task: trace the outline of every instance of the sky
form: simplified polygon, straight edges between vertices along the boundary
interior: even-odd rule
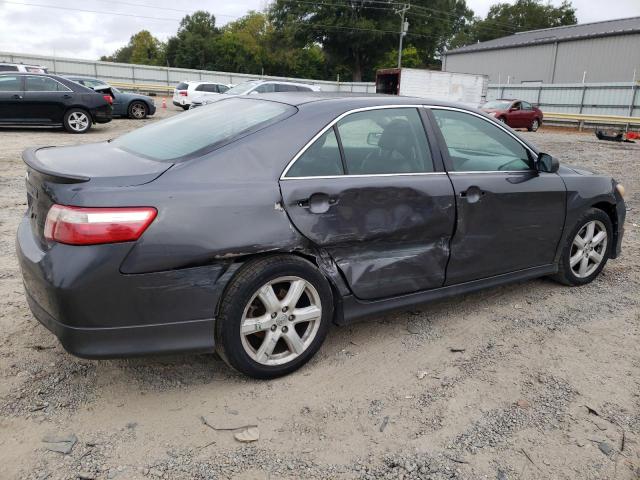
[[[165,40],[176,32],[181,17],[198,9],[208,10],[216,16],[217,24],[221,25],[240,17],[250,10],[262,10],[267,6],[268,0],[207,1],[199,0],[36,0],[0,0],[0,52],[26,53],[88,59],[96,59],[103,55],[110,54],[127,43],[131,35],[143,29],[149,30],[158,38]],[[640,16],[640,0],[606,0],[606,9],[602,7],[604,0],[572,0],[580,23],[636,16]],[[490,6],[499,0],[466,0],[469,7],[479,16],[485,16]],[[563,0],[549,0],[554,5],[560,5]],[[67,9],[82,9],[82,12]],[[512,3],[516,0],[506,0]]]

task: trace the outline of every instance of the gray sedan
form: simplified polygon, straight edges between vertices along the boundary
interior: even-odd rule
[[[145,95],[123,92],[103,81],[95,78],[75,76],[67,76],[68,79],[90,88],[101,93],[105,93],[111,95],[113,99],[113,116],[117,116],[126,117],[134,119],[142,119],[155,114],[156,108],[153,98]]]
[[[185,351],[218,353],[231,367],[257,378],[274,378],[294,371],[310,359],[320,347],[332,323],[346,325],[366,317],[488,287],[545,276],[574,287],[594,281],[609,259],[620,255],[625,216],[624,188],[611,178],[561,164],[491,117],[465,106],[409,97],[312,95],[300,93],[232,97],[141,128],[114,140],[91,145],[26,150],[28,210],[19,228],[17,249],[28,302],[36,318],[54,333],[68,351],[82,357],[99,358]]]

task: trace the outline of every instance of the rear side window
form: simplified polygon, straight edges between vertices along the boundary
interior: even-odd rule
[[[285,104],[246,98],[232,98],[217,102],[206,107],[193,110],[133,131],[113,141],[114,145],[145,157],[160,161],[171,161],[198,156],[228,143],[238,138],[283,120],[297,111],[294,107]]]
[[[218,89],[219,93],[224,93],[231,88],[226,85],[224,85],[220,84],[219,86],[218,84]]]
[[[2,75],[0,78],[0,91],[10,92],[13,91],[21,91],[22,89],[20,83],[20,77],[16,76]]]
[[[295,85],[287,84],[277,84],[276,87],[276,91],[279,92],[285,92],[298,91],[298,89]]]
[[[346,168],[349,174],[365,175],[374,174],[422,173],[434,171],[433,164],[424,128],[417,109],[413,108],[390,108],[371,110],[350,114],[338,122],[337,126],[343,148]]]
[[[296,87],[298,91],[313,91],[310,87],[298,86]]]
[[[255,91],[259,93],[270,93],[275,91],[275,85],[273,84],[264,84],[259,86],[253,91]]]
[[[187,90],[188,88],[188,84],[183,82],[180,82],[176,87],[177,90]]]
[[[31,92],[38,91],[43,92],[69,91],[69,88],[52,79],[48,77],[43,77],[27,76],[26,79],[25,90]]]
[[[7,71],[18,71],[18,67],[17,66],[9,65],[0,65],[0,72]]]

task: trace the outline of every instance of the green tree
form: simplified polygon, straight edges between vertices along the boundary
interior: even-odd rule
[[[269,13],[276,28],[285,31],[293,31],[297,45],[301,47],[316,44],[321,46],[334,71],[345,72],[355,81],[372,79],[375,73],[374,68],[397,46],[401,18],[396,14],[397,2],[368,2],[361,0],[348,0],[337,2],[319,2],[288,0],[276,0],[271,6]],[[405,45],[414,47],[418,52],[421,66],[432,63],[437,59],[453,35],[464,28],[473,19],[473,12],[467,8],[466,0],[416,0],[411,6],[406,17],[410,25]]]
[[[166,55],[169,65],[184,68],[207,69],[212,67],[214,59],[213,45],[215,38],[219,35],[219,31],[215,26],[215,18],[213,14],[203,11],[198,11],[190,15],[186,15],[181,21],[176,36],[170,38],[167,43]]]
[[[142,30],[131,37],[127,45],[117,50],[113,55],[101,57],[101,60],[126,63],[153,65],[163,65],[165,61],[164,44],[156,38],[147,30]]]
[[[524,31],[577,24],[576,11],[569,0],[565,0],[560,6],[555,7],[549,3],[543,5],[542,0],[518,0],[515,4],[501,3],[493,5],[490,9],[485,19],[476,18],[468,27],[463,29],[451,42],[451,48],[478,42],[486,41]]]

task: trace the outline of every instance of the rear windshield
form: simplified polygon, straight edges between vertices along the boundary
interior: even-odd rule
[[[177,90],[187,90],[188,88],[188,84],[183,82],[180,82],[176,87]]]
[[[113,141],[114,145],[136,154],[159,161],[172,161],[198,156],[226,144],[240,137],[287,118],[297,111],[294,107],[281,103],[245,98],[231,98],[183,113],[178,114],[170,118],[133,131]]]

